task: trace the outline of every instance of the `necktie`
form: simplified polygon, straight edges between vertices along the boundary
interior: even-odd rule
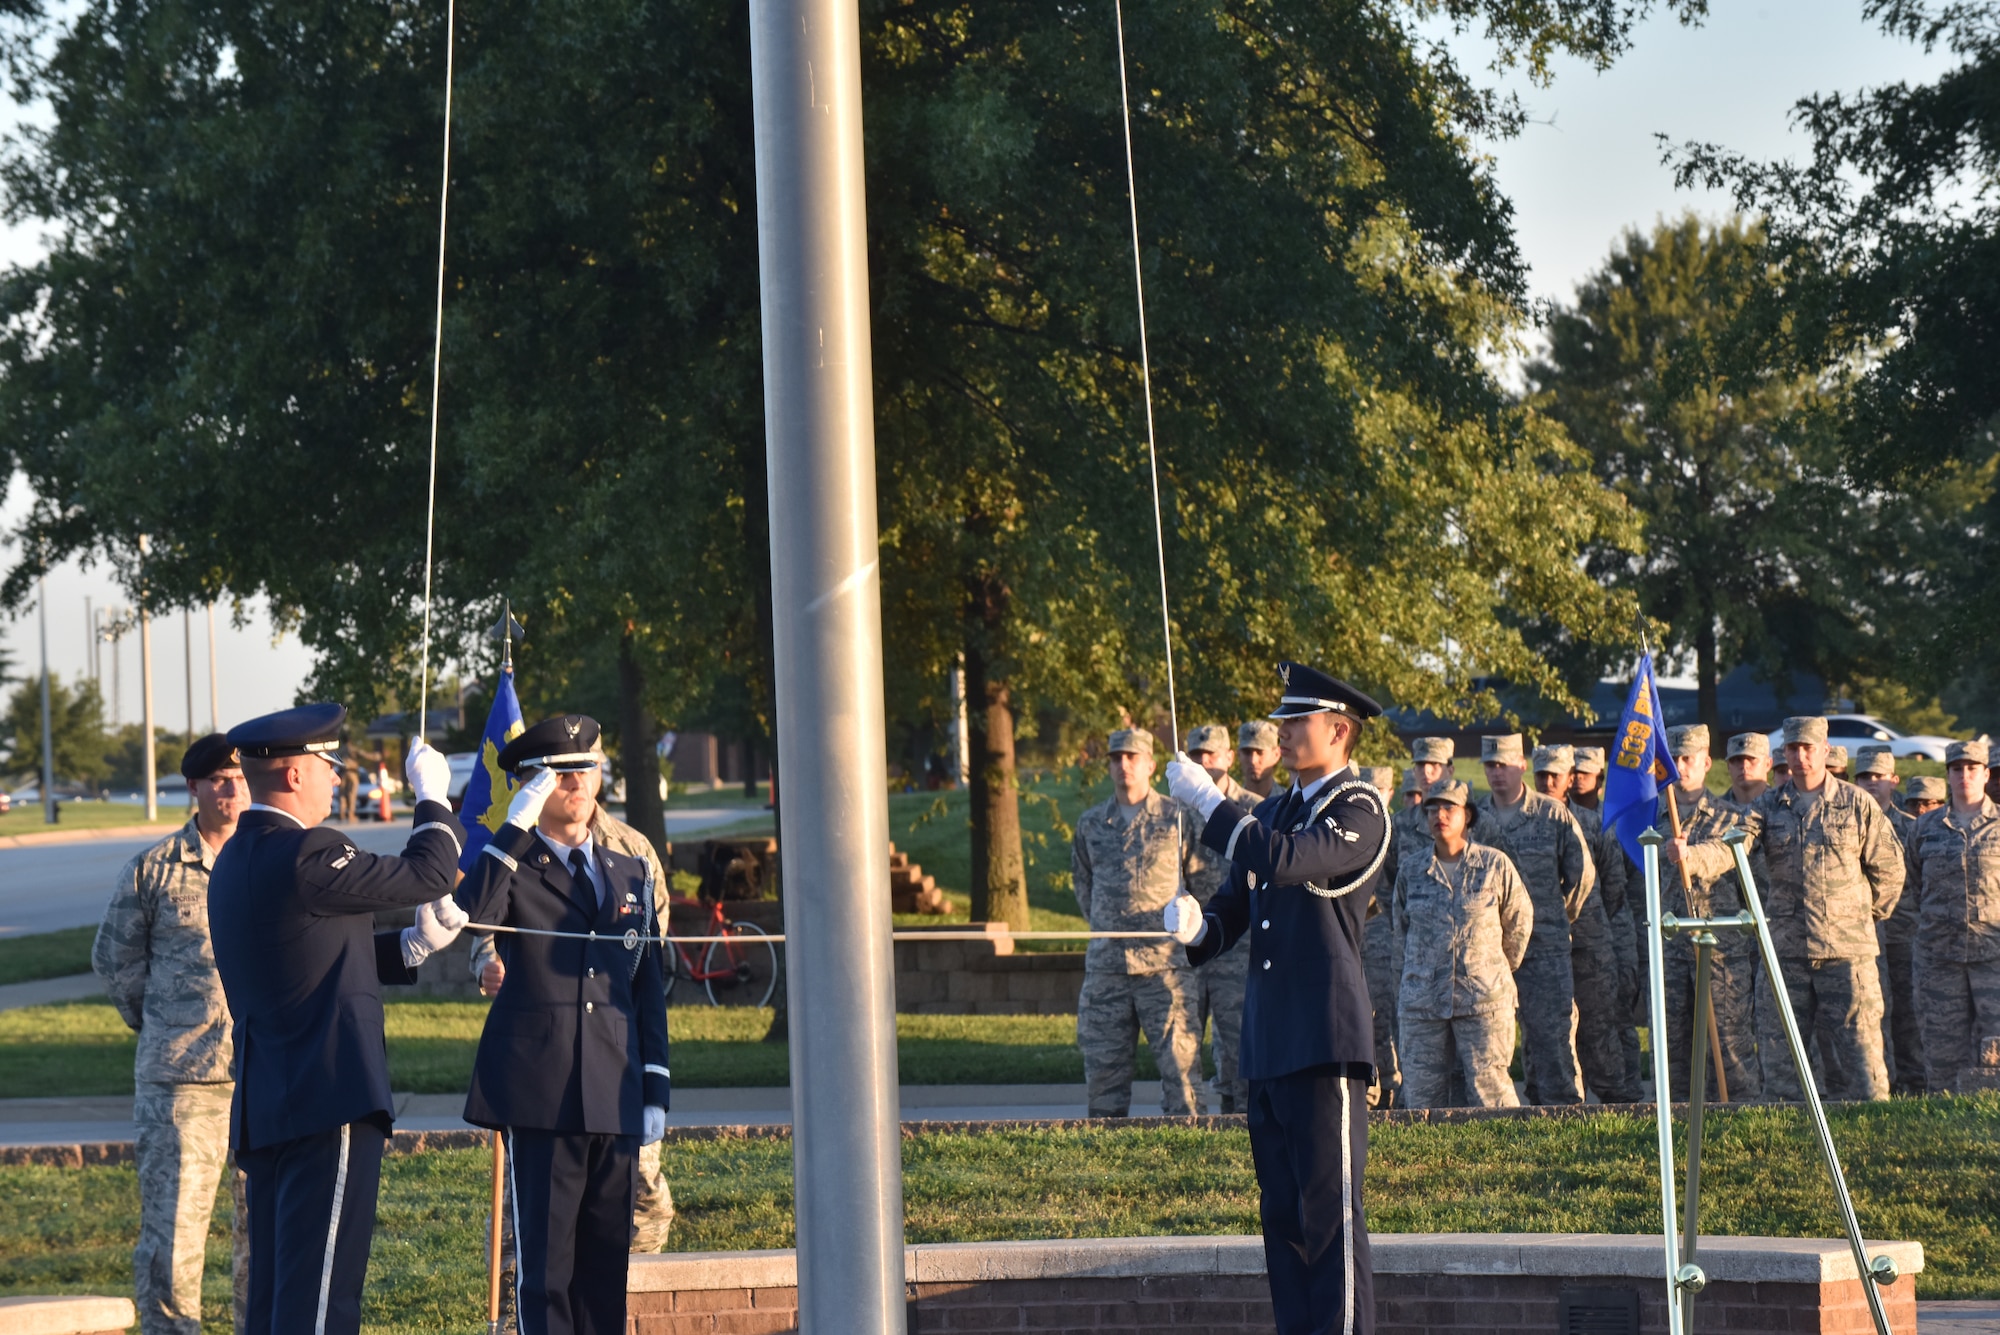
[[[1303,806],[1302,793],[1298,788],[1289,790],[1276,815],[1275,829],[1281,832],[1288,832]]]
[[[569,869],[578,886],[590,892],[590,898],[594,903],[598,897],[589,876],[586,858],[582,849],[574,849],[569,862]]]

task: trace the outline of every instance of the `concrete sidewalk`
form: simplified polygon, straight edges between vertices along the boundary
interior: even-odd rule
[[[11,984],[0,985],[0,1011],[72,1000],[102,998],[106,995],[103,982],[95,974],[85,973]]]

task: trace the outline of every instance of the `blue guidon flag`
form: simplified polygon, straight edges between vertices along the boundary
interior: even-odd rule
[[[1655,821],[1659,792],[1678,775],[1668,747],[1652,657],[1649,652],[1643,659],[1620,719],[1608,757],[1602,812],[1604,825],[1613,829],[1634,865],[1643,865],[1638,837]]]
[[[499,752],[525,729],[510,667],[502,670],[472,772],[463,797],[459,818],[466,832],[459,868],[469,873],[482,850],[505,819],[508,806],[518,787],[498,763]]]

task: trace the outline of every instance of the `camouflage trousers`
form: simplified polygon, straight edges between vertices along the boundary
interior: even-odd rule
[[[1373,1012],[1373,1036],[1378,1082],[1370,1092],[1370,1107],[1393,1107],[1404,1106],[1399,1096],[1402,1080],[1398,1049],[1397,1018],[1399,981],[1392,956],[1393,942],[1387,917],[1380,916],[1366,924],[1362,953],[1364,972]]]
[[[1619,1039],[1619,1021],[1623,1013],[1624,985],[1611,941],[1574,944],[1571,957],[1575,1019],[1574,1040],[1576,1056],[1586,1088],[1604,1104],[1639,1102],[1640,1090],[1629,1078],[1626,1056]]]
[[[1882,1001],[1876,965],[1872,958],[1813,961],[1789,957],[1779,960],[1783,979],[1802,1038],[1814,1046],[1815,1080],[1824,1098],[1857,1101],[1887,1099],[1889,1090],[1882,1048]],[[1775,1004],[1760,1004],[1756,1007],[1760,1049],[1769,1058],[1761,1063],[1765,1098],[1800,1102],[1804,1096]]]
[[[1522,1032],[1522,1059],[1527,1104],[1578,1104],[1582,1098],[1571,1039],[1574,994],[1570,950],[1566,941],[1534,938],[1514,975],[1518,996],[1518,1016]]]
[[[1616,1038],[1625,1064],[1625,1080],[1630,1089],[1641,1090],[1644,1067],[1636,1027],[1643,1022],[1642,1013],[1647,1003],[1644,985],[1646,974],[1638,929],[1629,899],[1612,921],[1613,941],[1619,968],[1621,989],[1615,1027]]]
[[[136,1164],[140,1193],[140,1229],[133,1257],[134,1287],[142,1335],[199,1335],[201,1330],[202,1282],[210,1226],[218,1188],[228,1167],[229,1116],[233,1085],[140,1082],[135,1086]],[[239,1281],[247,1276],[247,1237],[241,1212],[236,1211],[236,1269]]]
[[[1928,1088],[1920,1005],[1915,980],[1915,946],[1909,942],[1883,943],[1878,960],[1878,974],[1884,997],[1885,1015],[1883,1025],[1885,1060],[1893,1092],[1919,1094]]]
[[[1239,1077],[1238,1066],[1249,953],[1246,938],[1228,951],[1193,970],[1194,1031],[1198,1042],[1203,1029],[1211,1026],[1216,1075],[1214,1084],[1221,1112],[1232,1113],[1247,1111],[1247,1081]]]
[[[1923,960],[1917,972],[1923,1010],[1923,1035],[1928,1066],[1927,1085],[1932,1092],[1965,1092],[1967,1072],[1978,1067],[1986,1040],[2000,1035],[2000,960],[1964,963]]]
[[[1168,969],[1156,974],[1135,975],[1086,971],[1079,1000],[1078,1043],[1084,1060],[1089,1117],[1124,1117],[1129,1115],[1137,1044],[1142,1031],[1151,1048],[1161,1077],[1163,1114],[1186,1117],[1199,1111],[1193,1083],[1199,1068],[1199,1038],[1194,1026],[1192,969]]]
[[[1512,1012],[1503,1010],[1441,1019],[1405,1015],[1400,1022],[1400,1049],[1403,1060],[1403,1106],[1420,1109],[1452,1106],[1453,1075],[1460,1076],[1470,1103],[1483,1107],[1516,1107],[1521,1103],[1508,1070],[1515,1042],[1515,1018]]]
[[[1764,1082],[1758,1043],[1759,988],[1765,987],[1756,939],[1738,932],[1717,933],[1721,944],[1711,952],[1710,997],[1715,1014],[1721,1054],[1709,1053],[1706,1098],[1716,1098],[1715,1068],[1719,1064],[1732,1102],[1753,1101],[1763,1098]],[[1694,1033],[1694,949],[1683,937],[1664,943],[1666,1037],[1672,1100],[1688,1098],[1689,1071]],[[1776,1052],[1786,1051],[1781,1038]]]

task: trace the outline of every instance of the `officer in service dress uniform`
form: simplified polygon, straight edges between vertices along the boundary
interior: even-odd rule
[[[1169,766],[1169,786],[1204,817],[1203,842],[1232,864],[1229,878],[1204,909],[1192,896],[1179,896],[1164,913],[1165,928],[1186,944],[1189,961],[1199,964],[1249,936],[1251,948],[1239,1070],[1248,1082],[1248,1119],[1276,1326],[1283,1335],[1370,1333],[1374,1327],[1373,1278],[1361,1195],[1367,1139],[1367,1090],[1374,1076],[1373,1024],[1362,958],[1363,918],[1389,857],[1389,818],[1382,795],[1348,763],[1362,724],[1383,710],[1361,691],[1309,667],[1286,663],[1278,669],[1285,686],[1278,709],[1280,751],[1293,783],[1248,810],[1226,799],[1203,769],[1182,758]]]
[[[417,802],[412,836],[400,858],[358,851],[338,830],[324,827],[337,788],[342,705],[302,706],[247,722],[230,731],[252,801],[213,863],[208,894],[213,952],[233,1023],[235,1088],[231,1111],[231,1146],[246,1177],[251,1249],[246,1335],[355,1335],[360,1329],[362,1288],[373,1229],[381,1160],[392,1117],[380,984],[414,982],[416,965],[454,940],[464,919],[449,898],[460,850],[457,824],[446,799],[451,776],[445,757],[420,740],[410,751],[406,772]],[[376,911],[418,906],[416,926],[377,933],[372,924]]]
[[[525,777],[501,826],[459,888],[458,899],[475,924],[496,924],[573,936],[501,934],[495,944],[507,976],[481,1035],[465,1119],[505,1133],[517,1249],[516,1309],[522,1335],[622,1335],[627,1325],[625,1300],[638,1151],[663,1137],[670,1094],[664,972],[656,934],[653,875],[648,860],[599,846],[590,825],[600,787],[597,722],[570,714],[538,723],[515,738],[497,757],[502,770]]]

